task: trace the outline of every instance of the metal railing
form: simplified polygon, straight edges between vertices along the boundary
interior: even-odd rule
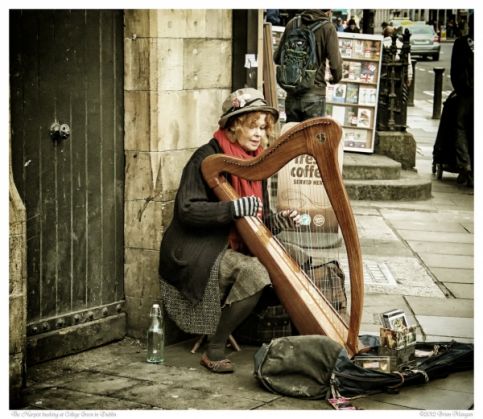
[[[409,40],[411,36],[407,28],[402,35],[402,44],[400,48],[397,47],[398,36],[395,32],[392,36],[392,42],[390,46],[384,46],[383,50],[380,82],[378,102],[377,125],[377,130],[382,131],[406,131],[407,125],[407,110],[409,93],[408,72],[408,66],[412,65],[409,60],[410,47]]]

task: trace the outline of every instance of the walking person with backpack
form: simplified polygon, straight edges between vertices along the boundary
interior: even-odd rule
[[[300,122],[310,118],[325,115],[327,82],[334,84],[338,83],[342,77],[342,60],[339,49],[337,32],[331,21],[331,10],[305,10],[300,15],[296,16],[288,22],[277,49],[274,54],[274,61],[277,65],[277,82],[287,93],[285,108],[288,122]],[[327,60],[331,77],[326,82],[326,70]]]

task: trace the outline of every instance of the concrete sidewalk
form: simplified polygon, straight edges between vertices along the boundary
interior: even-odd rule
[[[444,173],[442,181],[432,180],[432,198],[426,201],[398,202],[353,201],[353,207],[359,228],[365,267],[366,285],[365,305],[361,333],[378,334],[379,324],[375,317],[378,313],[395,308],[404,308],[411,324],[417,325],[419,341],[448,341],[453,339],[472,343],[474,335],[474,251],[473,190],[456,184],[456,175]],[[193,340],[166,347],[166,361],[164,365],[153,365],[145,363],[145,349],[137,340],[125,340],[79,354],[48,362],[29,368],[27,386],[24,393],[25,409],[90,409],[103,410],[200,409],[275,410],[287,409],[314,410],[332,409],[325,401],[310,401],[288,398],[269,393],[259,385],[253,376],[253,354],[257,348],[243,345],[242,351],[231,354],[237,368],[236,373],[227,376],[212,374],[199,365],[199,354],[189,353]],[[454,374],[427,384],[404,388],[397,394],[380,394],[355,400],[353,404],[363,409],[384,410],[465,410],[473,408],[474,398],[473,370]],[[415,136],[418,145],[417,168],[420,174],[431,177],[431,153],[439,121],[431,120],[431,105],[423,101],[416,101],[415,106],[408,109],[409,131]]]
[[[457,184],[455,174],[444,172],[442,181],[434,180],[432,173],[432,149],[440,121],[431,119],[432,110],[430,101],[415,101],[415,106],[408,108],[408,129],[414,136],[417,142],[417,170],[420,175],[432,178],[432,198],[424,201],[395,202],[377,201],[353,201],[352,205],[357,218],[365,263],[372,262],[388,268],[381,292],[386,294],[386,298],[381,298],[378,291],[366,293],[365,308],[366,315],[362,331],[373,332],[379,327],[371,322],[370,314],[379,312],[387,306],[385,299],[389,299],[391,306],[404,308],[412,316],[411,321],[420,328],[420,339],[432,340],[452,338],[465,342],[473,340],[474,258],[473,246],[474,240],[474,224],[473,189]],[[365,283],[371,288],[371,279],[367,278]]]

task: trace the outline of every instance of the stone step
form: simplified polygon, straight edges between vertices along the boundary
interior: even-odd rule
[[[425,200],[431,198],[431,178],[419,175],[413,171],[401,170],[399,179],[379,179],[375,180],[361,179],[344,179],[344,183],[350,199],[355,200],[387,201],[391,200],[398,201],[402,201]]]
[[[349,180],[381,180],[385,179],[390,180],[395,179],[399,179],[401,170],[401,163],[398,162],[386,156],[378,154],[365,154],[349,152],[345,152],[343,158],[343,178]]]

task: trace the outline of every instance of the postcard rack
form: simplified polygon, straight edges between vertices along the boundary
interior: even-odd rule
[[[343,79],[337,84],[327,86],[326,97],[326,113],[338,121],[343,126],[343,138],[344,150],[370,153],[374,152],[374,144],[377,110],[377,102],[380,76],[382,53],[382,36],[376,35],[345,33],[338,33],[339,41],[339,47],[343,61]],[[331,75],[327,74],[326,79]]]

